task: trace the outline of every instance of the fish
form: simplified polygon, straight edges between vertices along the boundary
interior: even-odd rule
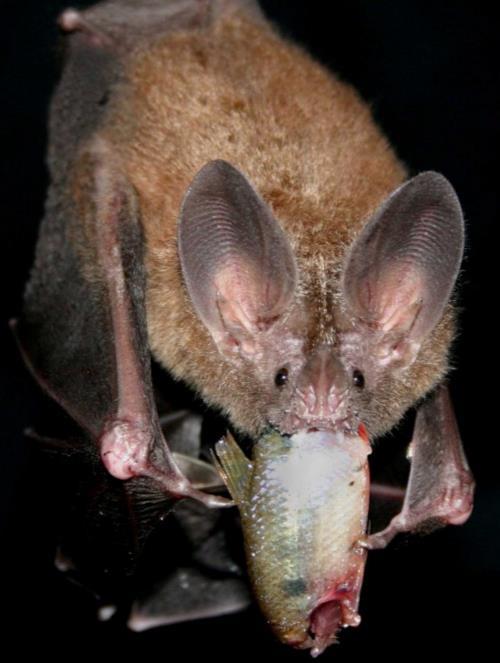
[[[271,429],[256,441],[252,449],[252,461],[248,459],[230,434],[215,445],[215,456],[218,469],[240,513],[249,575],[255,596],[271,628],[283,643],[302,649],[308,649],[314,658],[335,641],[340,627],[357,626],[361,621],[357,611],[367,552],[362,542],[366,532],[369,501],[369,479],[368,456],[371,452],[369,441],[357,435],[342,433],[334,435],[327,431],[302,431],[287,437]]]

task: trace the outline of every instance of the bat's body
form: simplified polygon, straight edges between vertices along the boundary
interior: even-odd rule
[[[210,160],[223,159],[241,171],[272,210],[291,243],[300,275],[300,287],[295,296],[302,310],[312,301],[306,341],[312,346],[333,340],[332,303],[338,295],[338,279],[347,248],[358,230],[383,199],[403,181],[406,172],[371,119],[369,111],[351,88],[339,82],[298,48],[283,41],[270,27],[245,14],[223,18],[205,30],[184,32],[168,35],[133,59],[129,66],[130,83],[125,84],[102,128],[139,195],[146,241],[146,265],[150,277],[147,290],[147,309],[150,346],[155,356],[174,374],[196,386],[208,402],[223,407],[238,427],[255,434],[264,424],[269,389],[256,390],[239,368],[220,361],[220,355],[211,351],[210,333],[187,303],[177,251],[177,220],[184,196],[197,171]],[[449,317],[438,331],[427,362],[434,373],[410,379],[415,391],[391,413],[391,421],[442,377],[447,356],[441,350],[451,339],[452,327]]]
[[[308,309],[307,327],[299,330],[311,347],[336,341],[340,320],[334,314],[334,304],[341,297],[339,280],[345,255],[354,237],[379,204],[406,178],[406,172],[353,89],[334,78],[297,47],[282,40],[268,25],[245,12],[223,16],[213,25],[168,35],[142,49],[126,65],[126,82],[117,90],[109,111],[102,120],[98,135],[103,137],[137,193],[145,236],[145,261],[149,276],[146,294],[149,342],[153,354],[166,368],[195,387],[209,403],[223,408],[237,427],[255,434],[264,424],[270,389],[256,390],[251,376],[242,375],[240,367],[221,361],[219,353],[212,352],[211,335],[186,300],[177,247],[177,220],[184,196],[197,171],[210,160],[223,159],[242,171],[272,210],[291,243],[301,279],[294,298],[301,310]],[[447,350],[453,334],[453,315],[450,309],[426,344],[420,363],[405,376],[405,388],[378,394],[381,405],[369,430],[375,435],[389,428],[413,402],[441,380],[447,369]]]
[[[403,184],[408,175],[355,92],[270,28],[253,2],[245,0],[105,2],[81,14],[70,9],[61,16],[61,26],[71,34],[67,64],[52,105],[49,160],[52,182],[19,334],[27,359],[43,384],[97,444],[106,469],[133,490],[141,476],[172,497],[190,496],[213,506],[223,501],[194,487],[179,468],[162,436],[153,400],[149,364],[150,352],[170,373],[192,386],[207,403],[221,409],[236,429],[256,437],[269,423],[285,435],[320,429],[376,436],[393,427],[409,407],[437,388],[417,417],[412,475],[404,509],[386,531],[368,539],[367,545],[382,545],[398,531],[411,529],[429,518],[462,523],[470,513],[472,484],[443,382],[455,323],[451,295],[463,252],[463,220],[452,186],[437,173],[424,173]]]

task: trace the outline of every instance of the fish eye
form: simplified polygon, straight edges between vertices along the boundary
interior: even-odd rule
[[[362,389],[364,388],[365,382],[364,376],[360,370],[356,369],[353,371],[352,380],[353,378],[353,383],[357,388]]]
[[[283,386],[288,380],[288,370],[286,367],[282,367],[282,368],[278,370],[275,376],[275,380],[274,381],[276,386],[279,387]]]

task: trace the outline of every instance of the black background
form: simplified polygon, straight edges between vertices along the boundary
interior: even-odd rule
[[[466,526],[444,529],[425,538],[416,537],[395,543],[388,550],[370,555],[361,603],[362,625],[341,634],[341,645],[330,649],[322,659],[351,660],[354,655],[377,655],[393,661],[407,655],[452,656],[496,642],[500,543],[498,531],[500,520],[499,460],[497,427],[496,346],[497,262],[493,226],[498,217],[499,92],[498,20],[494,18],[494,3],[336,0],[331,3],[267,0],[263,8],[284,30],[361,91],[401,157],[414,172],[430,169],[444,173],[454,185],[464,208],[467,225],[467,247],[461,282],[461,329],[454,352],[456,368],[450,381],[466,449],[478,486],[475,512]],[[2,618],[2,640],[11,636],[19,653],[34,646],[39,654],[69,656],[94,650],[97,656],[124,655],[130,658],[160,656],[171,661],[196,655],[226,660],[241,656],[269,656],[279,660],[306,659],[306,654],[290,651],[275,642],[255,609],[230,617],[133,634],[117,623],[96,624],[92,601],[70,585],[52,567],[54,533],[51,519],[48,481],[38,472],[37,457],[21,431],[50,407],[21,364],[6,322],[19,313],[22,291],[32,259],[38,221],[42,213],[47,174],[44,165],[47,103],[58,72],[56,17],[66,3],[39,1],[2,2],[1,77],[1,220],[2,318],[0,330],[5,356],[1,378],[2,428],[2,461],[0,469],[2,539],[0,545],[6,558],[1,567],[0,593],[7,618]]]

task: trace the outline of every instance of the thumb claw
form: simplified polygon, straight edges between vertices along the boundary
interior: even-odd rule
[[[234,501],[228,498],[204,492],[191,487],[187,491],[185,496],[196,500],[210,508],[228,508],[236,505]]]
[[[355,542],[354,547],[358,547],[364,549],[371,549],[371,546],[369,540],[370,536],[365,536],[361,537]]]

